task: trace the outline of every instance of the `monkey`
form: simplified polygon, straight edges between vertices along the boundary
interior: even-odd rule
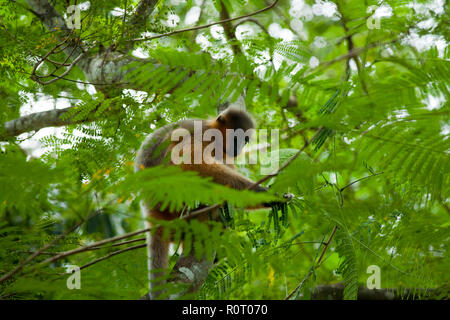
[[[169,124],[158,129],[146,137],[137,154],[135,164],[135,172],[161,164],[172,165],[179,165],[182,170],[196,171],[202,177],[211,177],[213,182],[239,190],[251,189],[256,192],[266,192],[267,188],[259,185],[238,172],[232,160],[240,154],[244,146],[248,143],[255,126],[253,118],[245,111],[230,107],[211,120],[192,119],[182,120]],[[160,279],[165,274],[154,270],[166,270],[168,266],[168,252],[170,241],[163,239],[163,228],[158,228],[153,234],[147,233],[147,252],[148,256],[150,287],[150,298],[155,300],[162,292],[158,290],[152,290],[152,287],[161,286],[165,281]],[[157,206],[151,208],[142,200],[141,209],[147,229],[152,226],[148,219],[157,220],[173,220],[180,216],[181,212],[171,212],[167,209],[163,211]],[[219,211],[215,210],[209,218],[218,219]],[[178,162],[174,156],[176,150],[184,161]],[[207,135],[215,138],[213,142],[203,141]],[[213,150],[209,153],[203,152],[208,148]],[[197,156],[201,156],[200,161]],[[183,139],[179,142],[179,138]]]

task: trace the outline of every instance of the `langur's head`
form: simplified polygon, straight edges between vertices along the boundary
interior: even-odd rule
[[[255,123],[253,119],[246,111],[235,108],[228,108],[221,113],[216,119],[214,128],[215,127],[221,131],[225,141],[223,141],[223,150],[228,156],[235,157],[240,154],[244,146],[248,143],[255,128]]]

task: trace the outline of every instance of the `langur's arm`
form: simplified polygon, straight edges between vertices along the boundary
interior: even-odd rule
[[[230,167],[224,164],[216,163],[211,164],[182,164],[181,167],[184,170],[197,171],[201,176],[208,177],[212,177],[214,182],[220,184],[229,186],[232,188],[240,190],[246,189],[254,185],[254,182]],[[252,189],[257,192],[267,191],[266,187],[258,186]]]

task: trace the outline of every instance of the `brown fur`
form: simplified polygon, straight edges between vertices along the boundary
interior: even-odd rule
[[[146,138],[141,147],[138,153],[135,164],[135,171],[161,164],[166,157],[170,156],[170,152],[177,142],[167,143],[170,139],[171,133],[179,128],[187,129],[193,137],[194,120],[183,120],[166,126],[157,130]],[[198,172],[201,176],[208,177],[212,177],[213,181],[219,184],[226,185],[232,188],[241,190],[251,186],[255,183],[239,173],[233,165],[222,163],[216,159],[209,159],[214,163],[208,164],[203,162],[200,164],[193,164],[193,156],[191,153],[191,164],[180,164],[181,170],[189,170]],[[155,280],[163,275],[168,266],[168,249],[170,241],[162,239],[163,230],[160,227],[153,235],[147,234],[148,251],[149,259],[149,275],[152,287],[164,285],[164,281],[160,279],[156,281]],[[224,139],[226,136],[226,129],[243,129],[244,131],[254,128],[254,120],[244,111],[233,109],[227,109],[215,119],[207,121],[202,119],[202,124],[203,130],[212,128],[220,130]],[[153,208],[149,208],[147,204],[143,203],[141,205],[144,218],[146,219],[146,226],[149,227],[152,225],[148,222],[148,218],[159,220],[172,220],[178,218],[181,213],[179,212],[160,211],[158,207]],[[157,298],[161,292],[160,290],[151,290],[150,295],[151,298]],[[212,142],[202,142],[202,152],[205,147]],[[254,191],[265,191],[266,189],[258,186]],[[213,212],[213,218],[218,218],[218,211]],[[224,156],[226,153],[226,144],[223,142]],[[192,144],[191,150],[193,150],[194,139],[190,139]],[[174,165],[170,160],[168,165]]]

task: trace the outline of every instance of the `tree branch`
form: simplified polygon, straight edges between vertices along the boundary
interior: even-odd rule
[[[347,40],[348,47],[348,51],[351,52],[354,48],[354,44],[352,36],[348,27],[347,26],[347,20],[343,10],[339,1],[336,3],[339,14],[340,12],[341,18],[341,23],[344,29],[346,35],[345,37]],[[351,59],[353,59],[357,67],[358,72],[363,90],[368,96],[368,89],[362,74],[362,67],[358,57],[358,55],[350,57],[347,61],[347,69],[349,69],[350,65],[349,66],[350,60]],[[348,77],[350,73],[349,70],[347,70]]]
[[[141,0],[133,13],[131,17],[128,21],[128,28],[125,33],[124,38],[132,38],[136,36],[140,32],[146,30],[146,26],[148,17],[154,10],[158,0]],[[134,43],[128,43],[127,48],[130,50]]]
[[[86,122],[86,119],[75,121],[69,118],[64,120],[60,117],[62,116],[76,107],[76,106],[66,108],[62,109],[57,109],[35,113],[21,117],[20,118],[8,121],[4,125],[4,131],[0,133],[0,141],[5,139],[5,138],[19,135],[25,132],[33,131],[37,131],[43,128],[50,127],[57,127],[72,124]]]
[[[109,50],[97,54],[93,56],[88,55],[86,49],[81,47],[78,39],[74,39],[78,41],[68,41],[68,45],[63,50],[67,57],[73,56],[77,58],[74,64],[81,68],[85,75],[88,82],[105,84],[116,85],[123,79],[125,72],[122,67],[140,59],[134,58],[125,53]],[[59,41],[64,41],[63,39],[71,34],[72,30],[67,27],[63,18],[59,15],[51,4],[46,0],[26,0],[33,12],[41,21],[44,26],[51,32],[55,32]],[[140,12],[147,12],[151,9],[150,5],[151,1],[143,0],[144,3],[137,7]],[[102,91],[106,94],[108,87],[104,86],[95,89]],[[84,56],[79,56],[84,53]]]
[[[223,23],[223,26],[226,37],[230,42],[231,47],[234,54],[237,55],[241,52],[240,48],[236,43],[237,40],[235,36],[235,29],[230,22],[225,22],[227,23]],[[220,17],[222,21],[229,20],[230,16],[225,5],[223,0],[221,0],[221,8]]]
[[[129,21],[130,28],[134,28],[136,32],[136,28],[141,27],[145,28],[146,22],[148,18],[148,17],[153,11],[158,1],[156,0],[141,0]]]
[[[62,41],[64,37],[68,37],[73,31],[67,27],[64,19],[54,8],[47,0],[26,0],[32,11],[41,21],[44,26],[51,32],[55,32],[58,39]],[[72,54],[77,57],[81,55],[84,51],[82,47],[78,43],[74,42],[70,42],[68,46],[63,49],[66,55],[70,56]]]

